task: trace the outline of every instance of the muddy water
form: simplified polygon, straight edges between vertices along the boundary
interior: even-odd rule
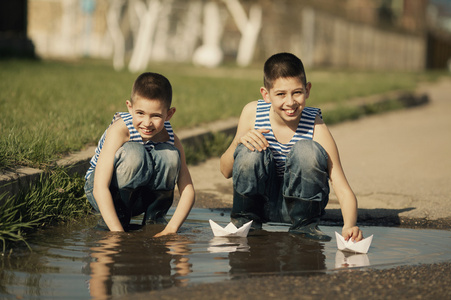
[[[338,251],[335,238],[330,242],[313,242],[288,234],[286,226],[264,226],[263,231],[251,233],[247,238],[214,238],[207,220],[212,219],[225,226],[229,221],[228,215],[206,209],[194,209],[178,235],[156,239],[151,237],[163,228],[156,226],[148,226],[130,233],[120,234],[95,230],[92,222],[49,229],[39,233],[29,241],[33,252],[19,249],[0,259],[0,299],[79,299],[126,295],[175,286],[185,286],[198,283],[215,282],[249,276],[276,274],[302,275],[331,272],[345,268],[384,268],[401,265],[451,261],[451,231],[403,229],[399,228],[371,227],[363,228],[365,235],[375,235],[368,254],[351,255]],[[322,226],[323,231],[332,236],[341,228]]]

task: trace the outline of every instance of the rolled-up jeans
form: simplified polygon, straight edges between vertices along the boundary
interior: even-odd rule
[[[323,214],[329,198],[328,156],[324,148],[315,141],[304,139],[295,143],[286,158],[285,168],[283,177],[277,176],[275,160],[269,148],[263,151],[252,151],[240,143],[234,152],[233,183],[234,192],[242,196],[260,201],[263,208],[263,216],[259,216],[265,222],[281,222],[290,223],[291,219],[285,203],[285,199],[304,201],[317,201],[321,203],[321,214]]]
[[[146,195],[150,195],[155,196],[159,191],[164,192],[174,190],[181,164],[180,154],[177,148],[171,144],[163,143],[155,144],[153,149],[149,152],[145,149],[144,145],[136,142],[127,142],[115,153],[113,176],[109,187],[112,195],[116,210],[121,206],[130,212],[132,216],[136,216],[144,212],[152,199],[146,199]],[[98,205],[93,195],[95,169],[85,182],[85,190],[88,200],[95,210],[99,212]],[[170,207],[173,201],[167,206]]]

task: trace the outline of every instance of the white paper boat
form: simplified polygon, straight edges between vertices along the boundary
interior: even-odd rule
[[[367,253],[372,241],[373,235],[360,241],[356,242],[350,240],[350,238],[347,242],[341,235],[336,232],[335,233],[337,241],[337,246],[339,250],[358,253],[362,253],[366,254]]]
[[[234,236],[239,237],[247,237],[249,231],[252,223],[252,221],[249,222],[243,225],[242,227],[238,228],[232,223],[231,222],[225,227],[224,228],[219,225],[210,219],[209,221],[213,232],[214,236],[224,237],[225,236],[230,237]]]

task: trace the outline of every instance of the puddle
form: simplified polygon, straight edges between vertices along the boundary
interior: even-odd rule
[[[322,231],[334,237],[331,242],[313,242],[286,233],[287,226],[263,226],[264,231],[252,233],[246,238],[214,238],[207,220],[212,219],[222,226],[229,222],[229,215],[207,209],[193,209],[179,235],[157,239],[151,237],[162,227],[149,226],[131,233],[120,234],[94,230],[92,224],[82,224],[52,228],[34,236],[30,241],[33,252],[16,250],[11,256],[0,257],[0,298],[5,299],[25,298],[30,299],[52,298],[57,299],[75,299],[108,296],[117,296],[168,288],[174,286],[186,286],[191,284],[216,282],[249,276],[268,275],[301,275],[331,272],[345,268],[384,268],[403,265],[451,261],[451,231],[425,230],[379,227],[362,227],[365,236],[374,235],[373,242],[367,255],[349,255],[337,250],[334,231],[340,232],[341,227],[321,226]]]

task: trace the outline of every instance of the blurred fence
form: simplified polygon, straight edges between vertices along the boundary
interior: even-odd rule
[[[312,19],[311,24],[304,31],[311,30],[312,32],[308,34],[311,38],[310,44],[304,48],[304,57],[311,58],[311,64],[317,66],[328,66],[375,70],[379,69],[386,70],[422,70],[425,66],[426,48],[424,36],[397,32],[381,29],[373,26],[351,22],[345,20],[341,18],[318,12],[312,11],[308,13],[313,15],[308,19]]]
[[[328,1],[313,2],[301,0],[292,1],[244,0],[40,0],[29,0],[28,34],[35,44],[37,55],[44,57],[58,57],[69,58],[86,56],[111,59],[117,69],[128,67],[131,71],[143,70],[150,61],[192,62],[207,66],[215,66],[226,61],[245,66],[255,62],[261,62],[274,53],[282,51],[292,52],[300,56],[307,65],[312,67],[319,66],[366,69],[403,70],[423,70],[426,66],[426,35],[407,33],[378,27],[349,20],[328,10],[323,10],[316,4]]]
[[[427,57],[427,68],[432,69],[443,68],[445,65],[451,72],[451,33],[440,30],[432,30],[428,32],[427,39],[428,56]]]

